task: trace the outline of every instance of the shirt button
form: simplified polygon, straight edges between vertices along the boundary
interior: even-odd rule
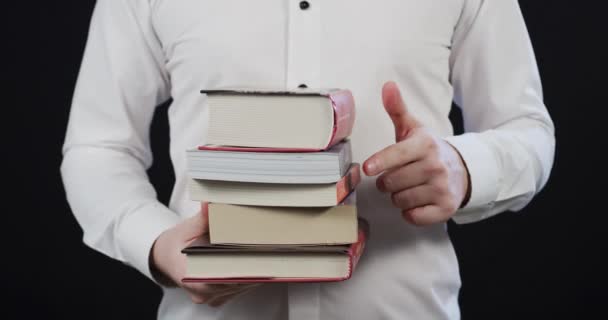
[[[307,88],[309,87],[305,84],[301,84],[297,87],[300,88]]]
[[[301,10],[305,10],[309,8],[310,6],[309,2],[307,1],[301,1],[299,4],[299,6]]]

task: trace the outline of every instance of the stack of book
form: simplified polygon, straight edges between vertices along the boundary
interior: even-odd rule
[[[368,233],[368,223],[357,215],[356,188],[360,181],[360,164],[352,162],[351,143],[349,139],[355,119],[354,101],[350,91],[337,89],[322,91],[304,90],[294,91],[226,89],[202,91],[207,97],[209,112],[209,130],[205,144],[187,151],[187,165],[190,178],[189,191],[191,200],[208,202],[209,232],[183,250],[187,257],[187,275],[183,280],[187,282],[303,282],[341,281],[350,278],[363,251]]]

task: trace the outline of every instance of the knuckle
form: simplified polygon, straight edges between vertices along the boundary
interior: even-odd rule
[[[390,177],[386,176],[381,179],[381,183],[387,191],[392,189],[394,184],[394,180]]]
[[[428,174],[435,175],[440,175],[447,171],[446,170],[446,169],[442,162],[437,159],[431,159],[426,167],[426,171]]]
[[[412,205],[410,204],[415,203],[416,199],[415,195],[412,191],[408,189],[409,190],[404,190],[396,194],[398,195],[397,199],[398,203],[398,207],[403,209],[407,209]]]
[[[405,201],[404,196],[404,191],[397,193],[393,193],[391,197],[392,202],[395,207],[402,208],[404,204]]]
[[[420,127],[415,127],[411,129],[410,130],[412,136],[417,136],[422,135],[426,132]]]
[[[437,151],[438,151],[439,147],[437,143],[433,137],[429,135],[425,134],[423,140],[424,138],[423,142],[425,146],[428,151],[433,153]]]
[[[453,197],[449,196],[447,196],[443,202],[443,206],[442,207],[446,216],[450,216],[458,210],[459,206],[458,204]]]
[[[208,300],[208,298],[206,296],[194,294],[191,294],[190,297],[191,301],[196,304],[205,304]]]
[[[458,210],[459,207],[455,201],[450,201],[446,209],[447,209],[448,216],[452,215],[454,213]]]
[[[412,192],[408,190],[405,194],[405,205],[409,207],[411,207],[413,203],[414,204],[419,202],[419,198],[420,198],[418,194],[414,192]]]
[[[444,219],[442,220],[446,220],[450,217],[456,212],[458,208],[452,203],[450,203],[445,206],[443,211],[442,212],[442,216]]]
[[[408,216],[408,220],[412,225],[417,226],[422,226],[424,225],[422,220],[419,214],[419,211],[415,210],[409,210],[411,211],[407,211],[403,214]]]
[[[443,162],[439,160],[437,160],[437,164],[438,174],[442,175],[447,177],[448,172],[448,168],[446,164]]]
[[[402,142],[401,141],[398,145],[397,149],[396,147],[397,152],[396,152],[399,159],[402,159],[408,156],[410,152],[408,149],[406,144]]]
[[[438,179],[435,184],[434,183],[432,187],[434,193],[439,196],[442,197],[449,196],[450,192],[447,182],[445,179]]]

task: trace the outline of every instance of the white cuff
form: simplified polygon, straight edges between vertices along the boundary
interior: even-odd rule
[[[447,137],[444,139],[457,149],[461,155],[469,172],[470,180],[471,195],[469,200],[465,207],[459,210],[453,218],[458,223],[463,223],[475,221],[481,219],[481,217],[471,217],[468,213],[477,213],[483,215],[483,212],[492,208],[498,196],[500,179],[499,174],[499,167],[493,152],[489,146],[483,141],[478,133],[468,133],[463,135]]]
[[[117,232],[117,242],[120,246],[120,250],[125,261],[152,280],[157,283],[159,282],[152,276],[149,264],[149,257],[153,244],[160,234],[166,230],[178,224],[181,220],[177,214],[160,203],[150,203],[139,208],[134,212],[126,217],[120,224],[120,228]]]

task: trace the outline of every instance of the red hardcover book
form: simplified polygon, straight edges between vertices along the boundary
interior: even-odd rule
[[[277,282],[331,282],[344,281],[351,278],[364,251],[366,242],[369,236],[369,223],[361,217],[359,223],[359,236],[357,242],[349,245],[321,246],[252,246],[214,245],[209,243],[208,237],[199,238],[186,248],[181,251],[187,255],[187,275],[181,281],[186,282],[219,283],[254,283]]]
[[[204,90],[200,91],[207,96],[207,105],[209,109],[209,128],[206,141],[197,148],[204,150],[274,152],[310,152],[326,150],[351,135],[355,120],[355,103],[352,93],[346,89],[314,90],[310,89],[292,90],[227,88],[229,89]]]

